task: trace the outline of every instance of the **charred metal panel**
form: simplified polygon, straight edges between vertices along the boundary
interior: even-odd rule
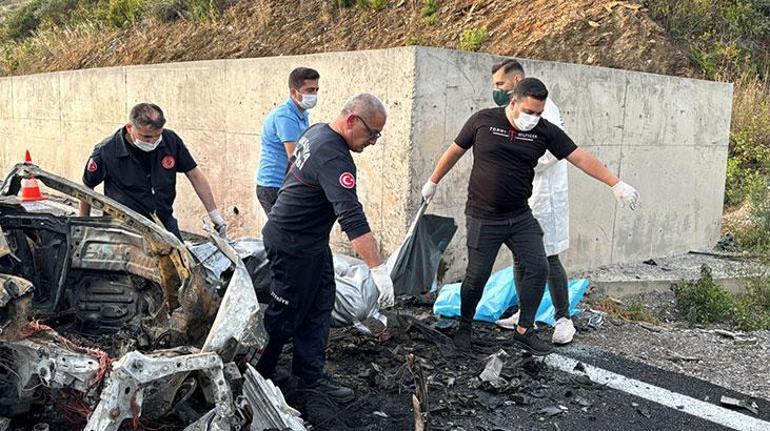
[[[157,283],[161,282],[158,266],[158,257],[151,255],[142,235],[124,229],[112,227],[113,223],[109,221],[93,222],[73,222],[72,231],[72,242],[73,246],[72,261],[72,268],[113,271],[120,271],[137,275]]]

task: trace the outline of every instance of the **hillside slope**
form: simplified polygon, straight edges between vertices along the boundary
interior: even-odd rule
[[[144,21],[122,29],[91,25],[43,30],[37,37],[5,45],[0,63],[0,74],[9,75],[117,65],[300,54],[334,51],[382,48],[415,44],[452,48],[459,48],[465,32],[479,31],[475,46],[467,36],[464,47],[502,55],[604,66],[684,76],[698,76],[686,55],[669,40],[664,30],[650,18],[637,2],[597,0],[451,0],[440,1],[396,0],[383,2],[383,9],[358,6],[340,7],[327,0],[255,0],[236,2],[214,18],[198,21],[181,19],[170,22]],[[437,8],[430,14],[426,14],[426,3],[433,3]]]

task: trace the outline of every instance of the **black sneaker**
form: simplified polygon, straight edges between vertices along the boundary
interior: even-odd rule
[[[355,398],[355,392],[350,388],[343,386],[338,383],[329,375],[325,375],[315,381],[309,382],[301,379],[298,388],[299,390],[316,391],[321,392],[325,394],[334,401],[338,403],[347,403],[353,401]]]
[[[291,376],[290,372],[286,369],[281,367],[276,367],[276,370],[271,374],[267,376],[263,376],[267,379],[270,380],[277,386],[281,386],[285,384],[290,380]]]
[[[471,343],[472,327],[470,322],[461,322],[453,340],[456,348],[461,351],[470,351],[472,346]]]
[[[553,344],[538,337],[533,329],[529,328],[524,334],[520,334],[518,331],[514,331],[513,340],[522,348],[536,356],[544,356],[553,352]]]

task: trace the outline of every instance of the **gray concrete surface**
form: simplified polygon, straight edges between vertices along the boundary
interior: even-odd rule
[[[683,254],[674,256],[653,259],[655,265],[638,262],[597,266],[589,270],[573,272],[571,276],[590,279],[593,292],[615,298],[623,298],[651,292],[668,292],[673,284],[683,281],[698,280],[701,276],[701,265],[707,265],[711,270],[714,281],[731,291],[737,293],[743,291],[748,280],[752,277],[764,276],[770,273],[770,268],[760,262],[746,259],[733,258],[728,255]]]
[[[5,170],[21,159],[27,147],[41,167],[78,180],[93,145],[123,124],[133,103],[151,100],[165,109],[169,126],[183,137],[212,183],[235,235],[257,235],[265,218],[254,197],[254,172],[259,160],[259,134],[263,116],[286,98],[288,71],[299,65],[314,67],[321,73],[319,106],[310,114],[313,122],[331,120],[347,96],[364,90],[381,96],[391,112],[380,144],[355,157],[359,167],[359,191],[372,226],[387,254],[398,246],[419,203],[419,190],[436,161],[470,114],[492,104],[489,71],[497,56],[431,48],[407,47],[394,49],[266,58],[209,61],[93,69],[0,79],[0,165]],[[595,67],[524,60],[529,75],[543,78],[562,111],[569,134],[639,189],[643,200],[642,209],[634,213],[618,209],[608,189],[571,168],[571,247],[565,258],[570,270],[644,259],[706,248],[718,239],[725,177],[732,85]],[[456,217],[461,229],[448,250],[449,278],[460,278],[464,268],[464,204],[471,157],[465,157],[443,184],[431,211]],[[205,213],[186,180],[181,177],[176,213],[183,229],[198,231]],[[333,241],[335,250],[349,251],[346,239],[336,231]],[[503,251],[497,267],[510,263],[509,252]]]

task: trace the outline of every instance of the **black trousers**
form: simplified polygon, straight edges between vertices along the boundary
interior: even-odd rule
[[[257,198],[264,211],[267,216],[275,203],[277,199],[278,192],[281,188],[272,187],[268,187],[256,186],[256,192]]]
[[[518,324],[528,329],[533,327],[537,309],[544,293],[545,285],[549,272],[548,264],[542,240],[543,231],[529,209],[526,213],[508,220],[498,221],[484,220],[467,216],[467,237],[468,259],[466,274],[461,287],[461,318],[465,321],[472,321],[477,306],[490,275],[498,252],[502,244],[506,245],[521,264],[523,271],[519,290],[521,312]]]
[[[172,216],[171,216],[164,220],[163,219],[163,224],[166,229],[177,237],[181,241],[183,241],[181,233],[178,226],[178,221]]]
[[[264,322],[269,340],[257,364],[257,371],[268,378],[273,374],[285,344],[293,339],[293,351],[292,370],[294,375],[306,381],[314,381],[323,375],[325,359],[325,351],[328,340],[332,312],[335,299],[335,287],[332,254],[328,247],[324,251],[317,253],[288,253],[265,241],[265,246],[272,274],[271,301],[265,313]]]
[[[569,318],[569,304],[568,277],[565,269],[560,260],[558,255],[552,255],[547,257],[549,268],[549,272],[547,280],[548,287],[555,310],[555,316],[556,320],[563,318]],[[514,278],[518,296],[521,297],[521,287],[524,270],[518,259],[514,258]]]

